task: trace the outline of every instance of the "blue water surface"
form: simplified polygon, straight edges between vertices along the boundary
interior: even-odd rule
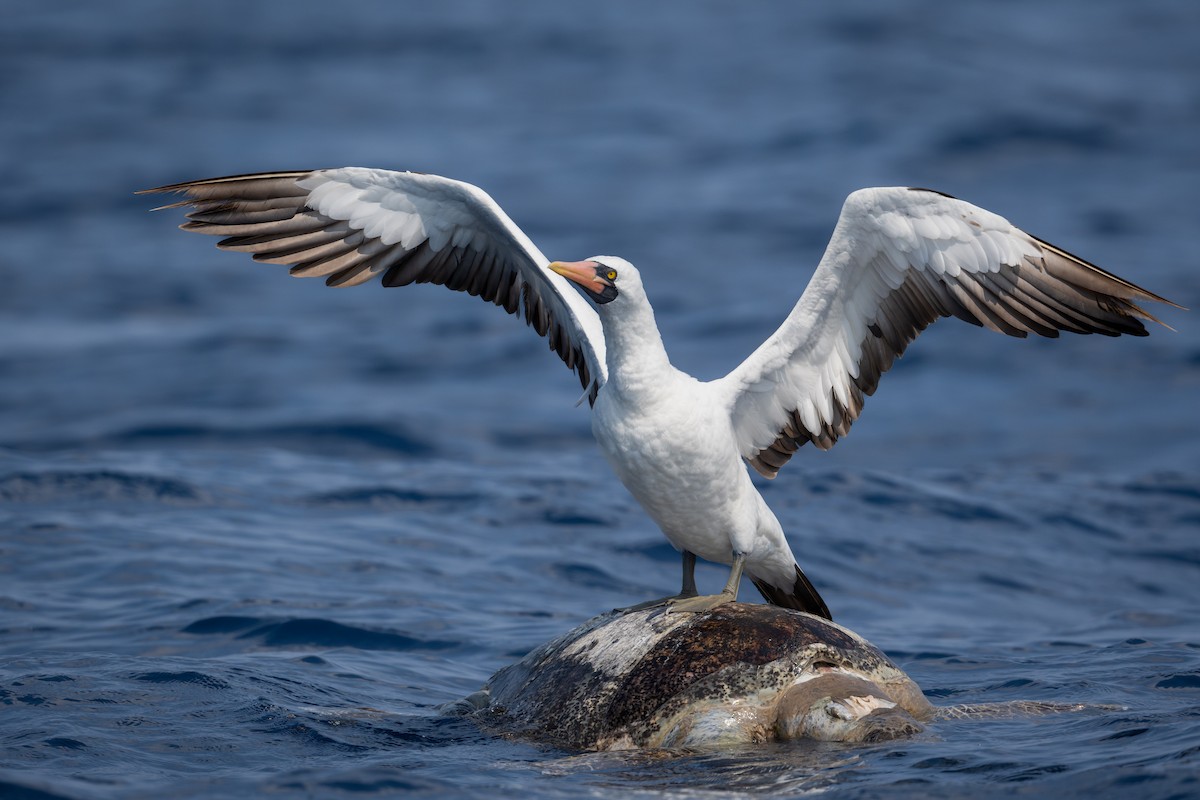
[[[888,375],[850,436],[827,454],[806,447],[764,491],[837,619],[885,649],[939,704],[1039,699],[1122,706],[1123,711],[937,724],[914,740],[863,746],[806,743],[714,753],[580,755],[492,737],[435,709],[478,688],[492,672],[598,612],[675,590],[679,558],[599,458],[575,380],[527,327],[480,301],[433,286],[333,291],[175,231],[179,212],[153,214],[136,189],[211,175],[356,164],[437,172],[483,185],[553,259],[617,253],[640,265],[675,364],[706,379],[724,374],[774,329],[803,289],[848,192],[865,185],[928,185],[988,207],[1034,233],[1189,307],[1200,303],[1200,47],[1200,5],[1190,2],[837,3],[285,2],[64,2],[6,7],[0,27],[0,278],[0,796],[23,798],[341,797],[398,794],[489,797],[792,796],[819,790],[832,797],[1186,797],[1200,795],[1200,330],[1191,314],[1164,308],[1150,338],[1013,340],[949,320],[928,330]],[[702,564],[700,584],[715,591],[726,570]]]

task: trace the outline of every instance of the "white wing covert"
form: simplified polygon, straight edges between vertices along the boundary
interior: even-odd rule
[[[254,174],[189,182],[147,190],[152,193],[183,193],[187,199],[162,208],[191,207],[183,230],[223,236],[218,248],[251,254],[256,262],[289,265],[292,276],[325,277],[327,285],[338,287],[358,285],[381,275],[385,287],[430,282],[478,296],[523,317],[578,376],[592,401],[606,378],[603,333],[595,310],[560,276],[547,269],[548,260],[485,192],[470,184],[421,173],[351,167],[338,169]]]
[[[936,191],[896,187],[858,190],[847,198],[829,245],[806,290],[781,327],[721,382],[726,387],[739,451],[758,472],[770,479],[807,441],[827,450],[848,430],[885,371],[923,329],[940,317],[951,316],[1013,336],[1058,336],[1060,332],[1147,335],[1138,317],[1158,321],[1134,303],[1135,298],[1171,303],[1020,230],[1000,216]]]

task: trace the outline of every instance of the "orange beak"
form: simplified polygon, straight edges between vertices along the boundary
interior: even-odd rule
[[[578,284],[593,293],[600,294],[612,284],[601,277],[598,273],[602,266],[596,262],[587,260],[575,262],[564,262],[556,261],[548,265],[550,270]]]

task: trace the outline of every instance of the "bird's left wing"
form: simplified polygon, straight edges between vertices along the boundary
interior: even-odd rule
[[[513,315],[521,313],[569,367],[577,371],[592,400],[605,379],[604,336],[596,312],[562,277],[547,269],[547,259],[484,191],[470,184],[428,174],[350,167],[337,169],[256,174],[195,181],[161,187],[146,192],[184,194],[187,199],[162,208],[191,207],[182,229],[223,236],[219,248],[252,254],[255,261],[291,266],[291,275],[324,278],[329,286],[354,286],[381,275],[385,287],[432,282],[491,301]]]
[[[806,290],[782,326],[745,361],[719,382],[725,389],[740,454],[759,472],[769,478],[807,441],[828,450],[860,414],[865,396],[873,393],[880,378],[918,333],[939,317],[952,316],[1019,338],[1030,332],[1054,338],[1060,332],[1146,335],[1139,318],[1155,320],[1133,300],[1168,301],[1015,228],[1004,218],[941,193],[921,189],[875,188],[856,191],[847,199],[829,245]]]

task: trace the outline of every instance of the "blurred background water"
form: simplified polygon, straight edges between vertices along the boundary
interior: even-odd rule
[[[487,304],[434,287],[333,291],[176,232],[178,213],[151,214],[136,189],[211,175],[356,164],[440,173],[482,185],[553,259],[617,253],[640,265],[675,364],[706,379],[726,373],[776,327],[804,287],[847,193],[864,185],[928,185],[994,210],[1034,233],[1189,307],[1199,304],[1200,7],[1190,1],[828,4],[472,2],[61,3],[6,6],[0,28],[0,277],[0,796],[27,798],[432,795],[539,797],[830,792],[834,796],[1193,796],[1200,793],[1200,446],[1200,336],[1192,315],[1169,310],[1148,339],[1011,340],[952,321],[936,324],[891,371],[849,438],[824,455],[807,447],[766,490],[801,561],[841,621],[886,650],[938,703],[1044,699],[1124,705],[1125,712],[937,725],[920,739],[871,746],[799,745],[661,759],[628,754],[584,757],[490,737],[436,711],[530,649],[600,611],[663,594],[677,586],[678,558],[598,457],[576,383],[532,332]],[[699,581],[715,591],[725,571],[703,565]]]

